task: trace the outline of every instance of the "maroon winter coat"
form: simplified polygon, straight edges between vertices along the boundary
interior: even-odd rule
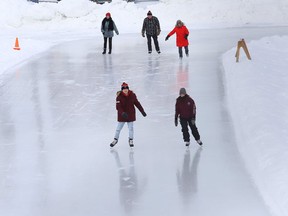
[[[189,45],[188,39],[185,38],[185,35],[189,35],[189,32],[187,28],[184,25],[180,27],[177,26],[167,35],[172,36],[175,32],[176,34],[176,46],[179,47],[184,47]]]
[[[175,111],[175,118],[179,118],[178,117],[180,114],[180,118],[189,119],[191,118],[194,119],[196,118],[196,106],[194,101],[190,96],[186,94],[184,97],[179,96],[176,100]]]
[[[138,100],[135,93],[134,92],[129,90],[127,97],[122,91],[121,91],[117,93],[116,104],[116,108],[118,112],[118,121],[121,122],[131,122],[136,120],[135,110],[135,106],[137,107],[142,114],[142,116],[145,112],[142,106]],[[122,117],[122,113],[125,112],[128,114],[128,118],[126,119]]]

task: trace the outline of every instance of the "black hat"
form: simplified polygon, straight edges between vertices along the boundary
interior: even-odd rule
[[[181,88],[179,92],[179,95],[184,94],[182,95],[186,95],[186,89],[185,88]]]
[[[148,15],[152,15],[152,12],[149,10],[147,14]]]

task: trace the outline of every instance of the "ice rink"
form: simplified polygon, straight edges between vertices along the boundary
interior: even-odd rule
[[[287,33],[287,28],[240,28],[219,30],[190,30],[190,56],[179,60],[174,36],[165,42],[165,32],[159,39],[161,54],[154,52],[148,55],[146,41],[141,35],[131,34],[120,35],[113,38],[113,50],[111,55],[102,55],[102,37],[64,43],[11,69],[4,77],[0,90],[0,216],[177,216],[266,216],[271,215],[259,194],[245,168],[236,146],[233,127],[225,101],[224,79],[221,69],[221,54],[236,45],[239,38],[244,38],[248,41],[271,35],[281,35]],[[112,151],[109,146],[113,138],[117,123],[115,104],[115,96],[124,80],[136,94],[147,114],[145,118],[137,110],[137,119],[134,125],[135,136],[134,141],[135,147],[132,151],[128,145],[128,130],[126,125],[123,129],[118,143]],[[184,146],[180,125],[175,128],[174,121],[175,102],[181,87],[185,87],[189,95],[196,101],[197,115],[196,123],[204,144],[201,148],[192,140],[189,150]]]

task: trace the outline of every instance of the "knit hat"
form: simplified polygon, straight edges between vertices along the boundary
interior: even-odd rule
[[[125,89],[129,89],[129,87],[127,83],[123,82],[121,86],[121,90]]]
[[[111,17],[111,15],[108,11],[106,14],[106,18],[107,16]]]
[[[152,15],[152,12],[149,10],[147,14],[148,15]]]
[[[181,88],[179,92],[179,95],[184,94],[182,95],[186,95],[186,89],[185,88]]]

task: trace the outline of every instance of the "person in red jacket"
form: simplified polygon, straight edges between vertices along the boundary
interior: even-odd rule
[[[166,36],[165,41],[167,41],[171,35],[172,36],[175,32],[176,34],[176,45],[178,48],[179,53],[179,57],[182,58],[183,56],[182,47],[184,47],[186,56],[188,57],[189,55],[189,51],[188,47],[189,43],[188,40],[189,32],[185,25],[184,24],[181,20],[177,20],[175,28]]]
[[[188,124],[196,141],[200,146],[204,143],[200,140],[200,136],[195,122],[196,118],[196,106],[194,100],[186,93],[186,89],[185,88],[181,88],[179,94],[181,95],[177,98],[175,108],[175,125],[177,128],[178,122],[178,117],[180,117],[180,123],[182,128],[183,138],[186,145],[187,146],[191,145],[190,144],[190,136],[188,128]]]
[[[117,143],[120,135],[120,133],[125,123],[127,123],[129,130],[129,140],[128,140],[130,147],[134,147],[133,140],[134,132],[133,127],[133,123],[136,119],[135,109],[135,105],[145,118],[146,114],[142,106],[138,100],[136,95],[133,91],[129,90],[129,87],[127,83],[123,82],[121,86],[121,91],[117,92],[116,105],[116,107],[118,115],[118,126],[117,126],[115,134],[114,139],[110,145],[110,147],[114,147]]]

